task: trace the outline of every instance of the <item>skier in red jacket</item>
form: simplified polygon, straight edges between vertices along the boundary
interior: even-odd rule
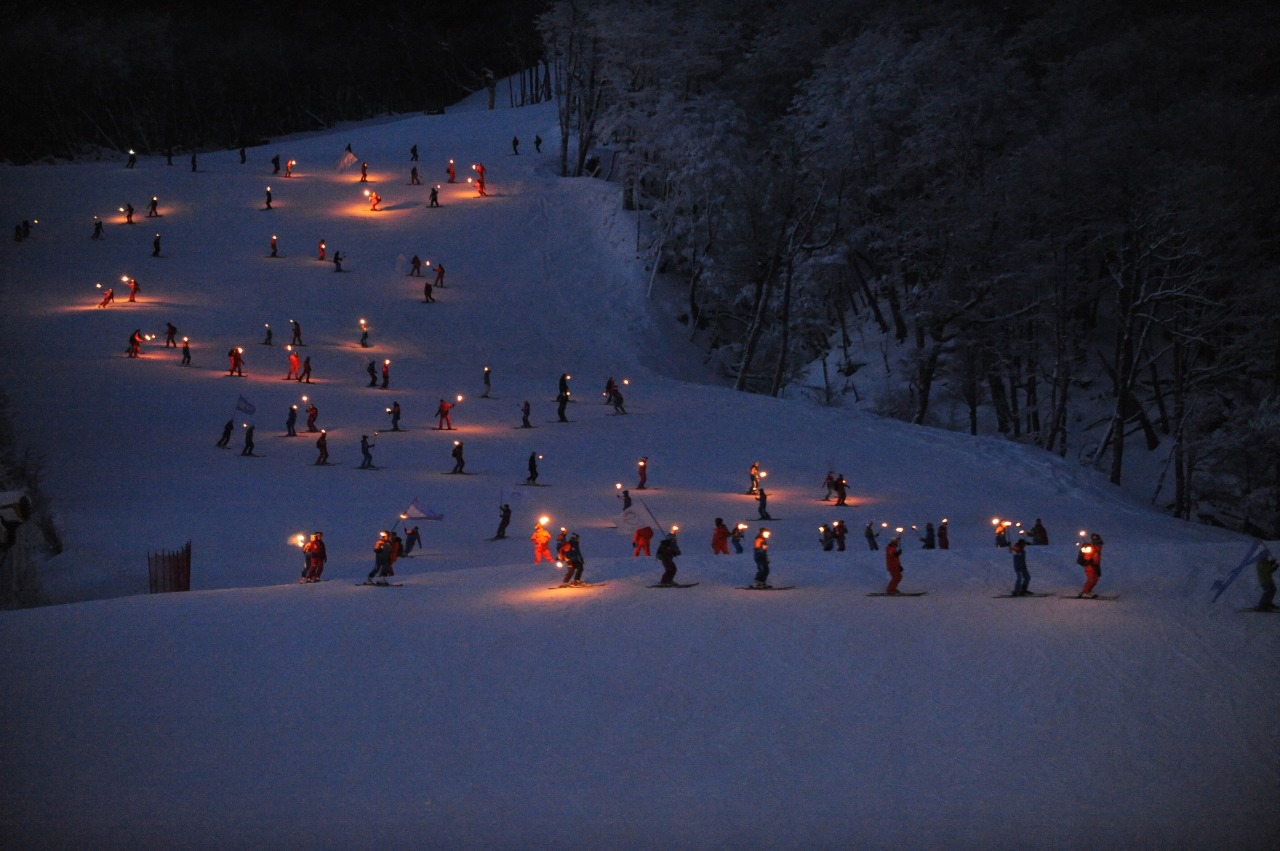
[[[650,526],[644,526],[635,530],[633,535],[634,557],[640,556],[642,551],[646,557],[651,556],[650,547],[650,543],[655,531]]]
[[[894,595],[899,593],[898,586],[902,578],[902,570],[900,557],[901,545],[901,537],[897,536],[890,540],[885,550],[886,569],[890,576],[890,580],[885,590],[886,594]]]
[[[730,531],[724,522],[722,518],[716,518],[711,545],[712,543],[713,554],[729,554],[729,547]]]
[[[1086,576],[1086,581],[1078,597],[1092,599],[1097,596],[1092,591],[1101,577],[1101,551],[1104,543],[1099,534],[1093,533],[1090,537],[1089,543],[1081,547],[1077,560],[1078,564],[1084,568]]]

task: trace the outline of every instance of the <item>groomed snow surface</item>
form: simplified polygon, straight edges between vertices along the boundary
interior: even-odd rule
[[[635,224],[608,183],[556,178],[553,107],[486,110],[468,102],[444,115],[386,120],[251,148],[244,166],[234,151],[175,158],[0,169],[0,204],[11,222],[39,219],[30,241],[0,243],[0,375],[22,437],[39,455],[67,550],[46,568],[45,589],[63,605],[0,614],[0,846],[8,848],[1273,848],[1280,817],[1279,617],[1238,611],[1257,601],[1251,567],[1213,604],[1210,586],[1245,557],[1250,540],[1159,516],[1085,471],[1015,445],[886,422],[856,411],[732,393],[719,386],[664,305],[681,294],[654,287],[635,253]],[[1081,528],[1105,537],[1101,591],[1119,600],[993,599],[1013,587],[1010,555],[992,546],[991,517],[1046,522],[1053,545],[1029,549],[1033,591],[1073,596],[1082,583],[1073,545]],[[639,457],[649,456],[649,490],[631,490],[663,525],[681,525],[680,579],[698,587],[655,591],[657,560],[631,557],[614,484],[634,488]],[[757,459],[768,473],[773,580],[795,590],[750,593],[751,555],[711,555],[712,519],[758,524],[746,470]],[[396,564],[399,589],[357,586],[372,565],[372,542],[415,499],[445,520],[420,523],[425,549]],[[587,579],[604,587],[552,591],[560,573],[533,562],[528,535],[542,513],[582,536]],[[906,527],[904,590],[928,590],[923,598],[870,598],[885,583],[883,552],[868,552],[860,533],[866,522]],[[193,593],[147,596],[146,553],[194,542]],[[315,467],[313,438],[283,436],[285,411],[305,393],[317,403],[335,467]],[[328,583],[301,586],[295,534],[322,530],[329,548]],[[407,186],[413,143],[424,184],[441,183],[450,156],[462,181],[483,161],[489,198],[463,183],[441,186],[441,209],[426,207],[428,186]],[[315,383],[285,382],[289,319],[300,321]],[[421,280],[407,276],[413,254],[448,269],[435,304],[423,304]],[[950,518],[951,550],[921,551],[909,526]],[[848,552],[821,552],[816,527],[838,516],[851,527]],[[850,508],[820,501],[828,468],[851,480]],[[626,379],[627,416],[610,416],[599,394],[608,378]],[[166,321],[193,340],[193,367],[160,346]],[[571,424],[553,423],[559,374],[572,374]],[[431,430],[437,400],[462,394],[452,432]],[[337,165],[347,144],[370,168],[371,188]],[[391,389],[367,388],[366,363],[391,358]],[[342,275],[315,259],[319,239],[347,257]],[[158,335],[135,361],[123,354],[132,329]],[[508,540],[491,541],[502,499],[514,506]],[[520,488],[529,452],[539,452],[542,488]],[[464,441],[469,476],[450,476],[452,441]],[[373,438],[376,471],[358,470],[360,434]],[[226,351],[243,346],[246,377],[228,377]],[[272,154],[299,161],[291,178],[270,175]],[[256,458],[240,456],[245,422],[256,423]],[[403,406],[405,433],[387,433],[392,400]],[[96,283],[116,287],[116,304],[99,310]],[[140,282],[139,303],[126,304],[122,274]],[[479,399],[484,365],[492,367],[494,399]],[[515,429],[526,398],[537,430]],[[90,241],[93,215],[104,217],[106,239]],[[372,349],[359,348],[359,318],[368,320]],[[230,449],[213,445],[234,414]],[[116,210],[128,200],[138,209],[131,227]],[[382,195],[381,211],[369,211],[363,188]],[[253,418],[233,411],[241,395],[257,409]],[[162,217],[144,218],[152,194]]]

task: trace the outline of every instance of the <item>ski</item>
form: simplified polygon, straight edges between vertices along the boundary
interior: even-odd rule
[[[1096,595],[1092,597],[1085,597],[1078,595],[1060,595],[1059,599],[1080,600],[1113,601],[1119,600],[1119,595]]]
[[[576,584],[562,584],[555,586],[550,586],[547,590],[573,589],[601,587],[607,584],[606,582],[590,583],[583,582]]]
[[[993,599],[1028,597],[1050,597],[1055,595],[1044,593],[1027,593],[1022,595],[1009,594],[997,595],[993,596]]]
[[[369,586],[374,587],[403,587],[404,583],[383,583],[368,581],[357,583],[356,582],[355,587]]]
[[[796,585],[776,586],[767,585],[762,587],[754,586],[738,586],[738,590],[759,591],[780,591],[794,589]]]
[[[517,487],[527,486],[534,487],[549,487],[550,485],[548,484],[526,482],[522,483],[515,483]]]
[[[686,588],[693,587],[699,584],[697,581],[693,583],[667,583],[665,584],[661,583],[645,586],[648,588]]]
[[[876,592],[865,594],[869,597],[918,597],[925,596],[928,592],[900,592],[896,593]]]

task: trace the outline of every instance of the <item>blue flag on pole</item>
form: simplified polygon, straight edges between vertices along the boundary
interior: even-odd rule
[[[252,415],[256,413],[256,407],[247,400],[241,395],[239,395],[235,408],[236,412],[243,413],[247,415]]]

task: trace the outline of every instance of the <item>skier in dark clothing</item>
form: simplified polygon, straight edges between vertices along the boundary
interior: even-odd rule
[[[505,503],[500,506],[500,520],[498,528],[495,534],[495,539],[502,539],[506,537],[505,533],[511,518],[511,507]]]
[[[367,435],[362,435],[361,440],[360,447],[362,454],[362,462],[359,467],[363,469],[371,468],[374,464],[370,450],[376,445],[370,443]]]
[[[366,584],[375,584],[384,585],[388,584],[388,577],[393,575],[391,555],[391,548],[390,533],[384,530],[380,534],[379,538],[374,547],[375,562],[373,570],[369,573],[366,579]]]
[[[638,482],[637,489],[645,489],[647,481],[647,456],[643,456],[638,462]]]
[[[270,160],[273,166],[273,170],[272,174],[274,175],[279,173],[280,165],[280,156],[278,153]]]
[[[316,446],[318,450],[318,457],[315,465],[327,465],[329,456],[327,445],[327,436],[325,431],[321,429],[320,434],[316,442]]]
[[[513,154],[515,155],[519,155],[519,141],[518,137],[513,136],[512,140]]]
[[[772,518],[767,509],[767,492],[762,486],[758,490],[757,502],[758,500],[758,519],[763,520],[771,520]]]
[[[454,459],[455,463],[451,473],[456,474],[463,474],[465,469],[465,462],[463,450],[463,443],[460,441],[456,441],[451,454]]]
[[[540,135],[536,135],[534,140],[535,144],[535,151],[540,153],[542,141]]]
[[[831,524],[832,532],[835,538],[837,551],[843,552],[846,548],[846,543],[847,527],[843,521],[836,520]]]
[[[756,572],[753,587],[758,588],[766,588],[770,587],[767,583],[770,570],[768,552],[768,540],[771,532],[766,528],[762,527],[755,538],[754,543],[754,562],[756,566]]]
[[[421,547],[421,538],[419,528],[416,524],[412,529],[407,530],[402,555],[407,557],[415,547]]]
[[[234,426],[234,419],[230,419],[225,424],[220,438],[216,445],[220,448],[227,448]]]
[[[287,413],[286,426],[287,436],[296,436],[296,432],[295,428],[297,419],[297,405],[292,405]]]
[[[526,400],[521,407],[522,417],[522,423],[521,428],[532,428],[530,421],[530,403]]]
[[[318,409],[312,404],[308,404],[307,411],[307,431],[314,434],[317,430],[316,422],[318,415]]]
[[[570,536],[564,558],[568,565],[562,585],[583,585],[582,576],[585,562],[581,552],[579,535],[575,533]]]
[[[246,425],[245,428],[244,446],[241,453],[242,456],[252,456],[254,453],[254,432],[256,427],[253,425]]]
[[[376,366],[374,361],[369,361],[366,371],[369,374],[370,380],[368,387],[376,387],[378,382]]]
[[[657,549],[656,556],[663,565],[664,571],[659,581],[659,585],[671,585],[675,583],[675,577],[677,570],[675,558],[681,554],[674,528],[669,535],[661,541]]]
[[[617,497],[623,500],[623,511],[625,511],[632,506],[632,500],[627,489],[623,489]]]
[[[1039,546],[1045,546],[1049,544],[1049,539],[1048,534],[1040,518],[1037,518],[1030,532],[1031,539],[1030,543]]]
[[[568,422],[566,415],[566,411],[569,397],[567,393],[563,392],[557,396],[557,413],[559,422]]]
[[[536,484],[539,474],[537,462],[538,460],[538,453],[535,451],[530,454],[528,461],[528,476],[525,483],[532,484]]]
[[[483,398],[488,398],[491,390],[491,375],[489,366],[484,366],[482,379],[483,389],[481,396]]]
[[[429,200],[429,207],[439,207],[440,205],[438,199],[438,186],[433,186],[430,191]]]
[[[934,527],[932,523],[926,523],[925,536],[919,539],[922,543],[922,549],[932,550],[936,548],[936,539]]]
[[[399,424],[401,416],[401,410],[398,401],[394,401],[392,407],[387,410],[387,413],[391,416],[392,428],[391,430],[395,432],[401,431]]]
[[[1012,596],[1024,596],[1030,594],[1029,587],[1030,577],[1026,560],[1026,551],[1027,541],[1020,538],[1008,548],[1013,557],[1013,565],[1016,576],[1015,585],[1012,592]]]
[[[297,379],[298,382],[312,383],[310,379],[312,369],[310,357],[308,355],[303,362],[302,367]]]
[[[839,474],[833,481],[832,485],[837,497],[835,505],[842,506],[847,505],[847,482],[843,474]]]
[[[182,357],[180,365],[189,367],[191,364],[191,352],[188,338],[184,337],[182,347]]]
[[[381,370],[381,382],[380,389],[389,389],[389,366],[390,362],[387,358],[383,363]]]
[[[874,530],[872,523],[867,523],[864,531],[864,535],[868,543],[870,550],[875,551],[879,550],[879,549],[876,539],[878,537],[878,533]]]
[[[303,346],[304,344],[302,339],[300,323],[295,320],[291,320],[292,340],[292,345],[299,346]]]
[[[944,519],[939,525],[937,531],[937,541],[939,549],[945,550],[949,550],[949,535],[947,521]]]

